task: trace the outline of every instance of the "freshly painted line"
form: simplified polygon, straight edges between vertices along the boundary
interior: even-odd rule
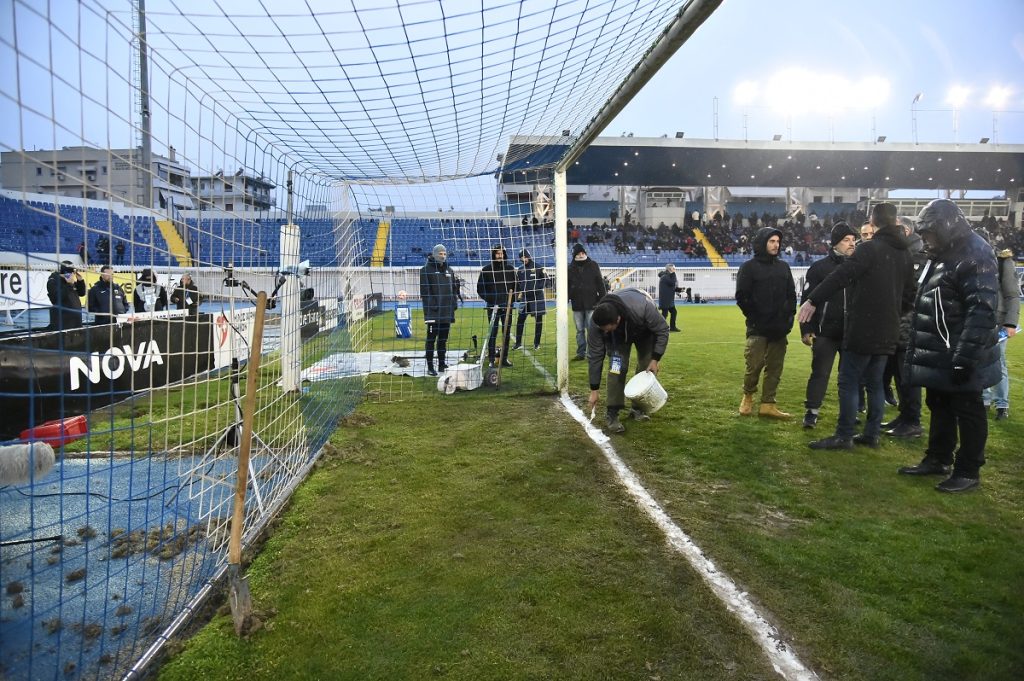
[[[566,411],[582,426],[589,437],[598,445],[629,494],[665,534],[670,546],[683,555],[728,609],[738,617],[760,646],[781,678],[794,681],[811,681],[819,678],[803,664],[775,628],[726,574],[717,569],[715,565],[668,515],[643,486],[638,478],[617,454],[608,437],[601,429],[590,423],[588,417],[564,392],[559,399]]]

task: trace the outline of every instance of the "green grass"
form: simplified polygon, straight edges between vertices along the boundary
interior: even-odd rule
[[[265,627],[246,640],[235,639],[227,615],[214,617],[159,673],[162,679],[370,679],[443,678],[472,679],[773,679],[771,667],[747,634],[628,499],[596,449],[549,396],[514,396],[482,390],[443,398],[434,394],[396,404],[366,404],[338,430],[323,464],[301,488],[249,571],[256,606],[269,613]],[[896,467],[919,460],[925,442],[887,439],[880,450],[813,453],[805,443],[831,430],[836,413],[833,389],[817,430],[736,415],[742,378],[742,320],[733,306],[687,306],[680,309],[681,334],[673,334],[660,376],[671,400],[648,424],[630,423],[614,445],[676,522],[769,614],[805,663],[826,679],[1018,679],[1024,669],[1024,453],[1024,412],[1019,381],[1013,384],[1012,420],[992,423],[981,489],[968,495],[943,495],[931,489],[936,481],[898,477]],[[779,396],[780,408],[800,414],[810,351],[792,337]],[[1024,342],[1010,341],[1011,376],[1024,375]],[[584,363],[572,363],[572,390],[587,392]]]

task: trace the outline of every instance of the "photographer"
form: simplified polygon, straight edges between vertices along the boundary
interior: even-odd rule
[[[70,261],[65,260],[61,262],[58,270],[50,275],[47,281],[47,294],[51,305],[49,330],[57,331],[82,327],[82,312],[81,297],[86,296],[86,288],[85,281]]]

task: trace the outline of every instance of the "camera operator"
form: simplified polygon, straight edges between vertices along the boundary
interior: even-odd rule
[[[191,274],[185,271],[182,275],[178,284],[174,289],[170,297],[170,302],[176,305],[178,310],[188,310],[188,316],[193,317],[198,316],[198,310],[200,299],[197,287]]]
[[[85,281],[70,261],[65,260],[61,262],[58,270],[51,274],[47,281],[47,295],[52,306],[49,311],[50,317],[49,330],[56,331],[78,328],[82,326],[82,311],[81,298],[87,294]]]

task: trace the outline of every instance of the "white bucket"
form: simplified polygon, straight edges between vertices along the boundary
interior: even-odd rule
[[[657,379],[656,375],[650,371],[643,371],[635,375],[627,383],[624,389],[624,394],[627,399],[633,400],[636,407],[647,414],[651,414],[659,410],[666,403],[668,395]]]

